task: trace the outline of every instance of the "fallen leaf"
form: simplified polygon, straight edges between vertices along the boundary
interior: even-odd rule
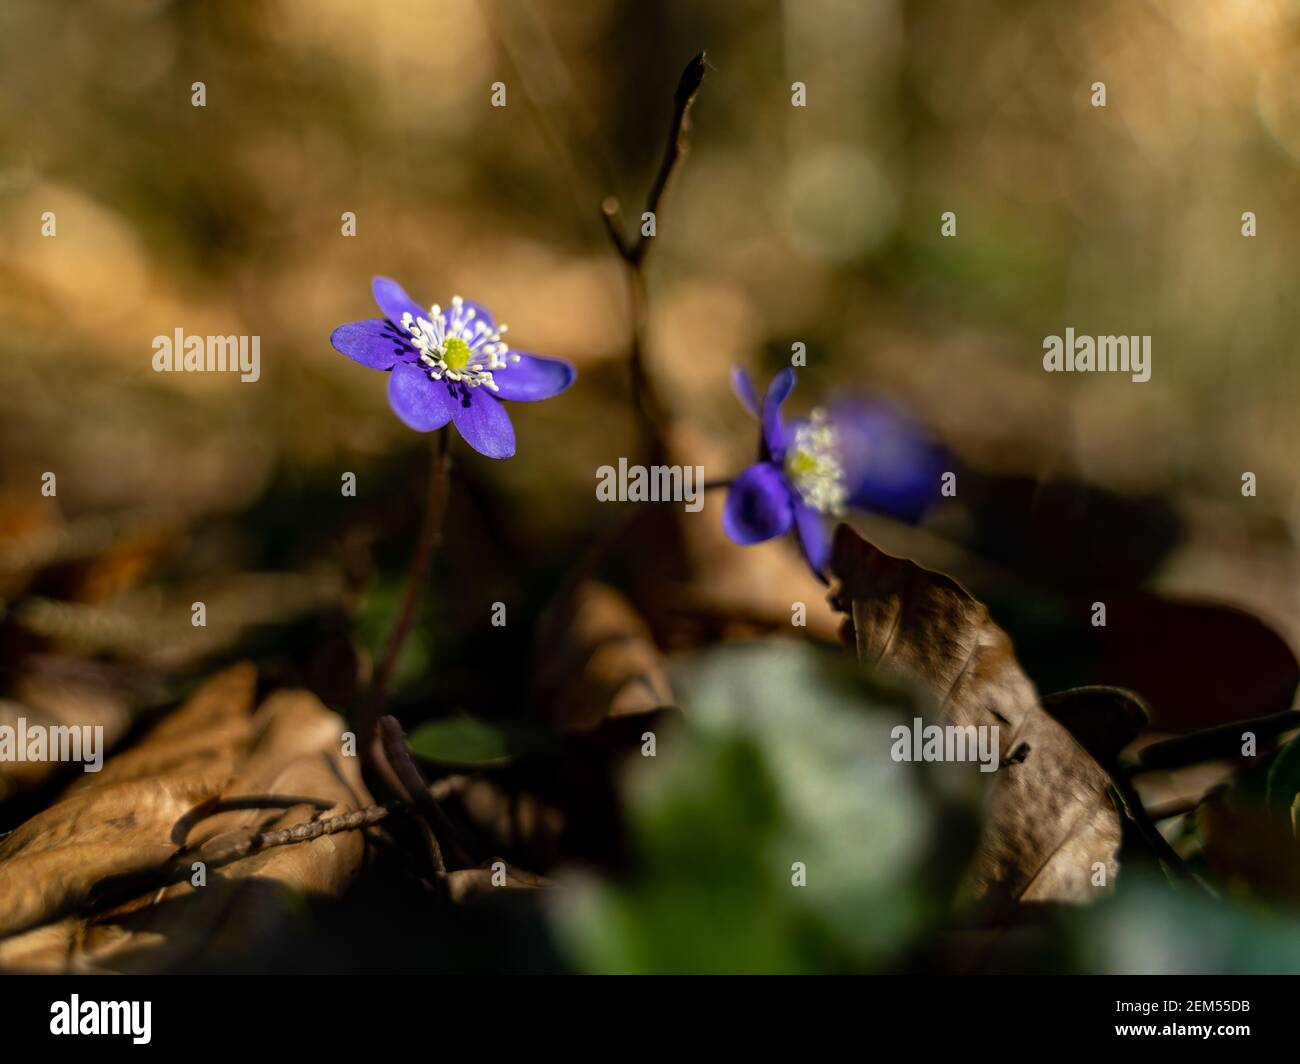
[[[848,618],[845,631],[863,665],[919,686],[933,697],[945,722],[960,726],[997,727],[1001,766],[993,775],[988,811],[970,881],[971,895],[999,909],[1021,902],[1093,900],[1102,889],[1093,885],[1096,864],[1105,868],[1105,884],[1114,883],[1120,834],[1119,817],[1109,797],[1107,775],[1067,731],[1042,708],[1034,686],[1018,665],[1009,637],[991,619],[986,608],[951,579],[880,551],[843,524],[836,529],[831,570],[839,583],[832,601]]]
[[[450,899],[458,905],[477,904],[488,904],[518,895],[521,891],[526,892],[549,888],[553,885],[546,877],[515,868],[503,861],[490,861],[481,867],[453,871],[445,877]]]
[[[1043,706],[1101,766],[1110,766],[1117,757],[1149,724],[1149,712],[1142,698],[1134,692],[1122,688],[1098,685],[1073,688],[1046,696],[1043,700]]]
[[[232,841],[370,805],[356,759],[341,756],[343,722],[307,691],[278,690],[253,712],[256,673],[250,665],[237,665],[214,677],[132,749],[110,760],[98,776],[80,779],[54,804],[0,841],[0,936],[0,966],[88,971],[166,970],[252,965],[271,950],[302,894],[339,896],[361,866],[366,842],[358,831],[342,832],[291,845],[257,850],[235,861],[205,868],[206,885],[154,880],[176,869],[179,855],[187,865],[227,848]]]
[[[21,718],[28,728],[99,728],[97,754],[102,757],[120,740],[132,723],[135,710],[124,697],[104,686],[83,682],[25,677],[19,681],[13,700],[0,700],[0,725],[17,729]],[[14,794],[30,790],[69,772],[81,773],[82,765],[53,759],[39,761],[11,760],[0,760],[0,802]]]
[[[257,674],[252,664],[242,663],[227,668],[206,681],[178,708],[161,719],[139,744],[112,757],[98,774],[85,774],[70,785],[69,792],[111,783],[154,778],[167,773],[200,771],[223,782],[234,773],[237,761],[250,743]]]
[[[19,826],[0,845],[0,934],[9,934],[61,916],[86,901],[95,885],[106,877],[123,876],[161,867],[178,848],[169,838],[170,827],[198,805],[218,794],[221,781],[181,775],[171,775],[88,788],[77,796],[58,803]]]
[[[564,856],[562,842],[567,823],[563,809],[526,790],[508,789],[508,780],[495,779],[485,772],[444,776],[431,785],[433,795],[451,815],[458,816],[468,825],[473,837],[482,840],[491,852],[508,853],[513,860],[523,862],[529,867],[550,868],[561,862]]]
[[[589,581],[575,588],[561,617],[542,635],[535,689],[544,719],[563,732],[590,732],[608,719],[649,713],[673,704],[673,696],[662,656],[645,621],[624,595],[601,582]]]

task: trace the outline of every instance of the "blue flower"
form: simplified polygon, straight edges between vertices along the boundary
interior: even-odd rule
[[[723,517],[725,533],[741,546],[765,541],[793,530],[811,570],[822,580],[831,555],[830,517],[850,507],[878,510],[909,521],[917,520],[937,494],[942,453],[913,421],[893,406],[878,400],[843,399],[813,411],[807,419],[784,420],[780,409],[795,385],[795,371],[787,366],[774,377],[761,403],[746,371],[733,369],[732,384],[739,399],[760,421],[759,460],[743,471],[729,487]]]
[[[487,458],[508,458],[516,452],[512,421],[499,399],[521,402],[545,400],[565,391],[576,379],[576,369],[568,362],[518,351],[501,340],[508,327],[497,324],[488,308],[456,296],[446,310],[435,304],[427,311],[414,302],[396,281],[376,276],[371,293],[385,317],[340,325],[329,338],[335,349],[366,367],[390,372],[388,398],[393,411],[410,428],[423,432],[439,429],[451,421],[468,444]]]

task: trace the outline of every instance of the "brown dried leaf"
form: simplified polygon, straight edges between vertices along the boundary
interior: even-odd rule
[[[18,683],[14,700],[0,700],[0,726],[18,727],[19,718],[25,719],[28,728],[77,727],[102,728],[100,753],[105,756],[129,728],[133,718],[133,708],[125,698],[105,686],[75,681],[26,677]],[[0,761],[0,802],[12,795],[44,784],[62,773],[80,769],[77,765],[51,759],[42,761]]]
[[[177,849],[168,836],[173,824],[200,803],[219,794],[220,781],[178,774],[87,788],[26,821],[0,843],[0,934],[9,934],[65,914],[85,902],[96,884],[106,877],[139,873],[162,866]]]
[[[545,877],[516,868],[498,859],[487,863],[481,867],[458,870],[445,876],[450,899],[457,904],[486,904],[516,895],[521,891],[526,892],[549,888],[553,883]]]
[[[565,813],[559,806],[525,790],[508,790],[504,780],[480,773],[446,775],[430,785],[433,795],[451,815],[461,817],[470,827],[473,837],[480,840],[493,852],[508,852],[517,860],[523,860],[531,867],[550,867],[560,862],[563,853],[561,843],[567,824]]]
[[[673,696],[662,656],[643,617],[621,593],[601,582],[589,581],[575,589],[559,626],[548,633],[536,686],[544,717],[561,732],[580,732],[593,730],[606,720],[651,712],[672,704]]]
[[[195,888],[188,880],[159,889],[150,879],[169,867],[183,845],[195,861],[247,836],[370,805],[355,758],[341,757],[342,721],[306,691],[278,691],[252,712],[256,674],[250,665],[238,665],[211,679],[134,749],[110,761],[98,778],[80,779],[59,802],[21,826],[0,844],[0,934],[29,930],[0,941],[0,965],[83,970],[149,970],[248,963],[252,954],[271,947],[298,893],[339,895],[360,867],[366,842],[357,831],[260,851],[207,871],[207,885]],[[92,911],[101,899],[130,898],[106,910]]]
[[[1124,688],[1104,685],[1091,685],[1068,689],[1044,697],[1043,706],[1101,766],[1111,766],[1121,751],[1133,741],[1149,725],[1150,715],[1144,700],[1137,694]]]
[[[1106,866],[1106,884],[1113,883],[1120,832],[1118,816],[1109,797],[1107,775],[1067,731],[1041,708],[1034,686],[1018,665],[1009,637],[991,619],[986,608],[950,578],[923,569],[909,561],[884,554],[843,524],[836,531],[831,569],[839,583],[833,602],[850,616],[845,632],[863,664],[901,677],[931,693],[948,724],[997,727],[1002,764],[992,781],[989,808],[970,884],[972,894],[997,908],[1023,901],[1091,901],[1100,889],[1092,886],[1094,863]]]
[[[247,748],[251,737],[251,720],[256,689],[257,670],[249,663],[240,663],[228,668],[209,679],[193,693],[183,705],[160,720],[138,745],[111,758],[100,773],[83,775],[69,786],[69,792],[114,782],[155,778],[172,772],[191,773],[199,771],[223,781],[233,774],[238,759]]]

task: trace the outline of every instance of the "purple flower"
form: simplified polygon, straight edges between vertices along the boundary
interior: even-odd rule
[[[366,367],[390,372],[388,396],[392,409],[405,424],[419,432],[433,431],[452,421],[463,439],[479,453],[492,458],[508,458],[515,453],[514,429],[501,399],[524,402],[548,399],[566,390],[576,380],[576,370],[569,362],[513,350],[501,339],[508,326],[496,324],[492,314],[484,307],[456,295],[446,310],[435,304],[427,311],[414,302],[396,281],[378,276],[372,282],[372,295],[385,317],[349,323],[336,328],[329,339],[335,349]]]
[[[725,532],[735,543],[747,545],[768,540],[794,529],[798,543],[814,574],[821,580],[830,557],[831,541],[829,515],[839,514],[847,505],[878,510],[909,520],[917,520],[937,493],[942,453],[912,421],[894,407],[879,401],[840,400],[826,408],[815,408],[809,417],[785,422],[780,409],[795,385],[795,371],[787,366],[774,377],[761,403],[746,371],[733,370],[733,387],[740,401],[761,420],[759,460],[742,472],[729,487],[723,518]]]

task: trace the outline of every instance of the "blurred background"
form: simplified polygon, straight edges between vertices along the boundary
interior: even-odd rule
[[[0,589],[5,599],[0,660],[11,691],[73,661],[113,666],[108,684],[135,705],[164,706],[214,661],[253,655],[273,682],[304,682],[345,711],[393,614],[423,492],[428,447],[390,413],[383,380],[332,351],[327,338],[337,324],[371,316],[370,277],[389,274],[425,305],[459,293],[490,306],[521,348],[572,360],[580,381],[560,400],[512,408],[520,452],[501,463],[459,449],[448,543],[473,543],[479,566],[440,557],[431,603],[403,663],[399,702],[409,722],[460,709],[511,716],[525,680],[499,671],[502,653],[528,660],[536,621],[575,557],[614,517],[594,501],[595,468],[638,453],[626,379],[630,313],[623,265],[608,243],[598,205],[611,194],[635,220],[664,147],[678,74],[704,49],[711,68],[692,115],[691,150],[662,203],[649,269],[648,370],[668,408],[676,459],[725,477],[753,458],[754,425],[729,393],[729,368],[745,364],[763,385],[801,341],[809,356],[791,407],[840,391],[871,392],[910,412],[948,451],[960,488],[919,527],[865,516],[859,524],[883,548],[957,575],[991,604],[1042,690],[1101,681],[1136,686],[1151,702],[1157,732],[1172,733],[1291,708],[1300,638],[1300,362],[1296,361],[1300,139],[1299,0],[870,0],[698,3],[339,0],[98,0],[66,5],[18,1],[0,7]],[[810,600],[812,634],[833,639],[835,622],[786,542],[746,550],[713,542],[689,545],[674,603],[636,601],[670,650],[787,626],[792,598]],[[1043,373],[1042,339],[1069,327],[1081,334],[1151,334],[1152,379]],[[261,336],[261,378],[152,372],[152,340],[175,331]],[[493,601],[512,604],[505,644],[483,641]],[[1112,605],[1110,632],[1089,629],[1087,607],[1100,598]],[[209,629],[187,625],[194,598],[208,601]],[[357,498],[339,496],[344,472],[358,474]],[[44,472],[57,473],[57,497],[40,495]],[[1242,237],[1242,212],[1255,213],[1259,235]],[[806,84],[807,107],[790,106],[794,81]],[[507,106],[491,107],[492,83],[506,84]],[[957,236],[939,235],[945,211],[956,213]],[[1244,472],[1257,475],[1258,496],[1242,497]],[[43,212],[55,213],[58,236],[42,236]],[[1099,80],[1108,106],[1089,104]]]
[[[279,477],[362,467],[408,442],[374,382],[327,347],[334,325],[374,313],[366,289],[373,273],[395,275],[423,303],[457,291],[492,305],[523,346],[574,360],[585,385],[564,401],[522,413],[520,458],[488,469],[550,534],[572,534],[591,517],[591,477],[599,455],[622,454],[623,411],[610,407],[628,331],[622,280],[596,208],[612,192],[634,218],[661,151],[677,72],[702,47],[714,68],[698,108],[694,148],[665,205],[651,267],[653,370],[683,415],[732,439],[746,423],[725,390],[730,365],[773,368],[799,340],[810,350],[805,392],[864,385],[910,404],[971,463],[1023,475],[1070,474],[1125,492],[1163,492],[1205,519],[1166,579],[1249,598],[1297,635],[1296,579],[1276,579],[1297,518],[1294,245],[1300,225],[1292,195],[1300,132],[1294,81],[1297,5],[1288,2],[994,3],[517,3],[359,4],[333,0],[208,4],[102,0],[80,5],[6,4],[0,170],[5,484],[22,496],[41,470],[60,469],[62,507],[240,507]],[[1152,334],[1152,381],[1044,375],[1040,342],[1069,325],[1079,332]],[[258,384],[150,371],[150,340],[179,326],[195,334],[260,334],[264,375]],[[1241,504],[1240,474],[1256,472],[1260,498]],[[940,238],[941,212],[957,213],[958,237]],[[1092,82],[1106,82],[1108,107],[1089,106]],[[808,107],[789,106],[794,80],[808,85]],[[489,106],[492,82],[506,82],[508,106]],[[58,237],[41,237],[42,212],[56,212]],[[1244,210],[1256,213],[1259,236],[1240,235]],[[190,106],[192,82],[206,83],[207,107]],[[341,236],[342,212],[356,212],[356,237]],[[530,507],[558,494],[572,506]]]

